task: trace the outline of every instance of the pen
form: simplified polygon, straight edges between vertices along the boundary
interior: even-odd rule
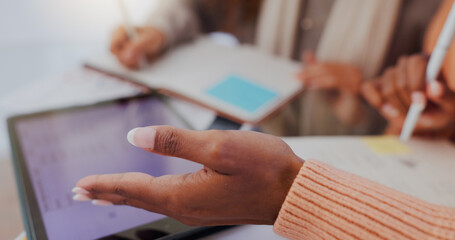
[[[130,40],[136,37],[138,33],[131,23],[125,4],[123,0],[117,0],[118,6],[120,10],[123,20],[123,24],[125,28],[127,35]],[[147,65],[147,62],[144,56],[142,56],[139,60],[139,68],[142,68]]]
[[[433,82],[437,81],[437,77],[442,65],[447,52],[452,42],[454,36],[455,30],[455,2],[452,6],[449,14],[437,41],[436,45],[432,53],[426,69],[426,83],[427,85]],[[426,102],[424,95],[420,93],[414,93],[412,97],[412,103],[406,117],[400,136],[400,140],[405,141],[409,140],[420,116],[425,108]]]
[[[123,0],[117,0],[118,6],[120,10],[123,20],[123,24],[125,28],[129,39],[130,39],[134,38],[137,34],[136,30],[134,28],[131,24],[131,22],[126,8]]]

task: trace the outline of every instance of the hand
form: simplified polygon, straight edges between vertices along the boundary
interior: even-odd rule
[[[114,31],[111,42],[110,49],[111,51],[123,65],[131,69],[137,69],[140,67],[141,59],[151,60],[159,55],[165,47],[165,35],[157,29],[152,27],[140,27],[136,28],[137,35],[130,39],[124,27],[119,27]]]
[[[389,124],[388,133],[393,134],[400,134],[408,110],[412,102],[412,99],[426,103],[429,99],[428,105],[424,112],[421,116],[416,126],[415,133],[422,135],[447,136],[453,131],[455,116],[455,100],[454,93],[450,91],[439,81],[426,86],[425,81],[425,74],[427,62],[427,58],[421,55],[412,55],[412,56],[400,58],[396,67],[392,67],[387,69],[382,76],[375,80],[364,83],[362,87],[362,94],[367,101],[374,107],[388,120]]]
[[[362,76],[360,70],[353,65],[340,63],[321,63],[316,61],[313,52],[306,52],[302,54],[302,59],[305,65],[301,72],[297,76],[304,84],[307,89],[314,90],[329,90],[327,93],[334,113],[338,120],[345,124],[352,125],[361,122],[364,118],[364,112],[360,110],[361,108],[361,102],[358,96],[362,80]]]
[[[355,93],[359,92],[362,80],[362,76],[360,71],[357,67],[350,64],[319,62],[315,60],[314,52],[306,52],[302,55],[302,59],[305,65],[301,72],[297,76],[305,85],[308,88],[314,90],[331,90],[335,89],[341,91]]]
[[[204,168],[196,172],[180,175],[170,175],[155,177],[141,173],[131,173],[91,176],[84,178],[78,182],[74,192],[79,193],[75,199],[89,200],[86,198],[106,201],[122,205],[127,205],[170,216],[188,225],[262,224],[273,224],[290,187],[303,164],[303,160],[296,156],[285,142],[278,138],[264,134],[254,132],[238,131],[192,131],[179,129],[166,126],[140,128],[129,135],[135,145],[149,152],[163,155],[179,157],[202,164]]]

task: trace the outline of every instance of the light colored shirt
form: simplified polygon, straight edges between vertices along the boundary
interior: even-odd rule
[[[237,17],[246,9],[233,5],[231,1],[221,0],[209,0],[211,6],[207,6],[207,1],[197,0],[164,0],[158,10],[151,15],[148,23],[162,30],[167,37],[169,47],[194,38],[199,34],[218,30],[227,31],[233,34],[243,43],[254,43],[255,28],[257,24],[257,18],[240,21],[236,18],[228,19],[227,8],[237,7],[229,10]],[[383,132],[386,122],[375,110],[370,108],[365,104],[358,104],[364,111],[367,119],[355,125],[342,124],[333,113],[329,99],[330,93],[322,91],[320,92],[307,92],[287,110],[288,115],[282,115],[280,120],[268,125],[276,125],[267,128],[269,132],[278,135],[341,135],[375,134]],[[399,56],[420,52],[422,45],[422,41],[425,30],[433,15],[439,6],[440,0],[403,0],[395,31],[383,64],[384,68],[395,64]],[[304,0],[300,10],[300,19],[292,58],[299,60],[301,53],[305,50],[316,50],[331,9],[335,0]]]
[[[455,209],[429,203],[352,174],[337,169],[316,160],[310,160],[305,162],[288,193],[274,226],[274,231],[278,234],[290,239],[303,239],[307,240],[320,239],[379,239],[384,240],[389,239],[398,240],[405,239],[410,240],[427,239],[444,240],[455,239]]]

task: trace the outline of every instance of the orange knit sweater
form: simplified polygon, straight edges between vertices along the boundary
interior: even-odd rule
[[[455,209],[434,205],[386,187],[355,175],[344,172],[319,161],[309,160],[304,163],[291,188],[274,225],[274,231],[282,236],[292,239],[415,239],[455,239]]]

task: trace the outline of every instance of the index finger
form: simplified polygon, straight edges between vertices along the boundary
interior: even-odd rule
[[[85,177],[78,181],[79,182],[75,185],[89,192],[91,198],[98,199],[98,195],[107,193],[112,194],[118,195],[126,198],[138,198],[147,197],[149,189],[153,188],[153,183],[154,177],[150,175],[143,173],[123,173],[121,174],[116,174],[94,175]]]
[[[404,104],[400,100],[397,88],[396,87],[396,69],[394,68],[390,68],[385,71],[385,72],[382,78],[381,83],[382,94],[386,102],[390,103],[395,109],[401,113],[406,113],[406,108]]]
[[[194,189],[194,185],[199,183],[192,181],[185,181],[185,175],[167,175],[159,177],[154,177],[144,173],[123,173],[119,174],[93,175],[86,177],[78,181],[76,185],[76,191],[72,190],[77,194],[83,194],[86,198],[73,198],[78,201],[95,200],[102,200],[109,204],[123,205],[127,205],[140,208],[154,212],[168,215],[172,213],[171,206],[176,204],[178,200],[184,200],[176,196],[187,189]]]

